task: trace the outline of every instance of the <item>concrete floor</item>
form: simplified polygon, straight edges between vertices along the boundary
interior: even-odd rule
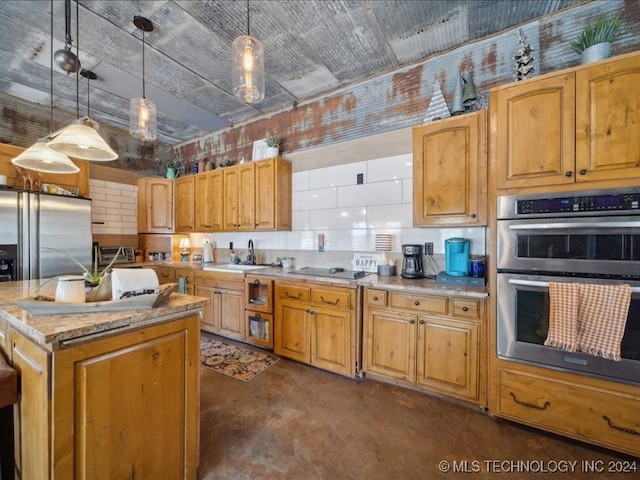
[[[198,479],[202,480],[239,479],[348,479],[385,480],[481,478],[530,479],[534,478],[573,479],[613,479],[638,478],[639,473],[608,473],[609,461],[630,460],[625,456],[504,422],[499,422],[481,412],[418,392],[366,379],[356,380],[343,377],[285,359],[281,360],[246,383],[202,367],[201,375],[201,454]],[[594,473],[586,473],[585,461],[605,470]],[[439,470],[443,460],[453,469],[456,461],[458,472]],[[536,472],[544,468],[543,473],[518,473],[527,466]]]

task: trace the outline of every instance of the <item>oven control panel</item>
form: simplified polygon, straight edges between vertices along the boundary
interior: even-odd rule
[[[562,196],[546,198],[521,198],[516,201],[516,211],[517,215],[539,214],[570,213],[581,213],[611,211],[627,212],[640,210],[640,192],[628,192],[626,193],[616,193],[606,194]]]

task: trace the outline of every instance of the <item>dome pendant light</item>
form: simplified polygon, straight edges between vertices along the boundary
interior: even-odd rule
[[[247,35],[242,35],[235,38],[232,43],[232,76],[233,92],[236,97],[247,103],[257,103],[263,100],[265,95],[264,65],[263,46],[261,42],[250,35],[249,22],[249,0],[247,0]]]
[[[157,133],[157,127],[156,108],[154,104],[146,98],[145,83],[145,32],[153,31],[153,25],[151,21],[144,17],[140,16],[135,16],[133,22],[138,29],[142,30],[143,49],[142,52],[142,98],[134,98],[130,100],[130,134],[134,137],[144,141],[152,141],[156,139]]]
[[[19,167],[40,172],[62,174],[72,174],[80,171],[79,167],[72,162],[67,156],[54,150],[47,146],[46,139],[40,139],[34,144],[25,150],[16,157],[11,160],[13,164]],[[53,48],[53,0],[51,0],[51,44],[50,87],[50,123],[49,128],[51,133],[53,122],[53,59],[54,55]]]
[[[97,130],[99,124],[88,117],[79,118],[79,72],[76,70],[76,107],[78,119],[74,121],[69,125],[48,136],[49,141],[48,146],[57,151],[71,157],[91,161],[110,161],[115,160],[119,157],[110,147],[100,135]],[[76,22],[77,26],[76,57],[79,51],[79,7],[76,0]]]

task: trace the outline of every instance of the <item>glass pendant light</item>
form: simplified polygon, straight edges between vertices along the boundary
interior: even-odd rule
[[[80,159],[92,161],[109,161],[116,160],[118,156],[98,133],[99,124],[88,117],[79,118],[79,72],[76,70],[76,107],[78,119],[62,129],[48,136],[49,141],[48,146],[55,150],[68,156]],[[79,39],[78,4],[76,1],[76,23],[77,27],[76,50],[76,57],[79,52]]]
[[[242,35],[235,38],[232,43],[232,82],[234,95],[246,103],[258,103],[264,99],[265,91],[263,46],[261,42],[250,35],[249,20],[249,0],[247,0],[247,35]]]
[[[62,174],[72,174],[80,171],[79,167],[72,162],[67,156],[54,150],[47,146],[46,139],[39,139],[36,143],[29,147],[16,157],[11,160],[13,164],[19,167],[40,172]],[[53,59],[54,55],[53,50],[53,0],[51,0],[51,44],[50,87],[50,132],[53,124]]]
[[[146,98],[145,83],[145,32],[153,31],[153,25],[151,21],[144,17],[140,16],[135,16],[133,21],[136,27],[142,30],[143,49],[142,52],[142,88],[142,98],[133,98],[130,102],[130,134],[134,137],[144,141],[152,141],[156,139],[157,124],[156,111],[156,107],[151,101]]]

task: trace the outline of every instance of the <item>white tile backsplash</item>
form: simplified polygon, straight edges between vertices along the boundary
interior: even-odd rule
[[[376,182],[389,180],[412,179],[412,154],[406,154],[367,161],[367,182]]]
[[[367,162],[356,162],[343,165],[339,165],[313,170],[310,176],[309,188],[313,189],[331,187],[346,185],[355,185],[357,182],[357,175],[362,174],[366,177]]]
[[[382,182],[366,183],[362,185],[343,186],[337,189],[337,206],[342,207],[378,205],[393,204],[397,204],[401,203],[402,197],[402,181],[400,180]]]
[[[90,179],[89,183],[90,193],[92,200],[92,234],[111,234],[134,235],[138,234],[137,223],[137,209],[136,205],[137,195],[137,186],[100,180]]]

